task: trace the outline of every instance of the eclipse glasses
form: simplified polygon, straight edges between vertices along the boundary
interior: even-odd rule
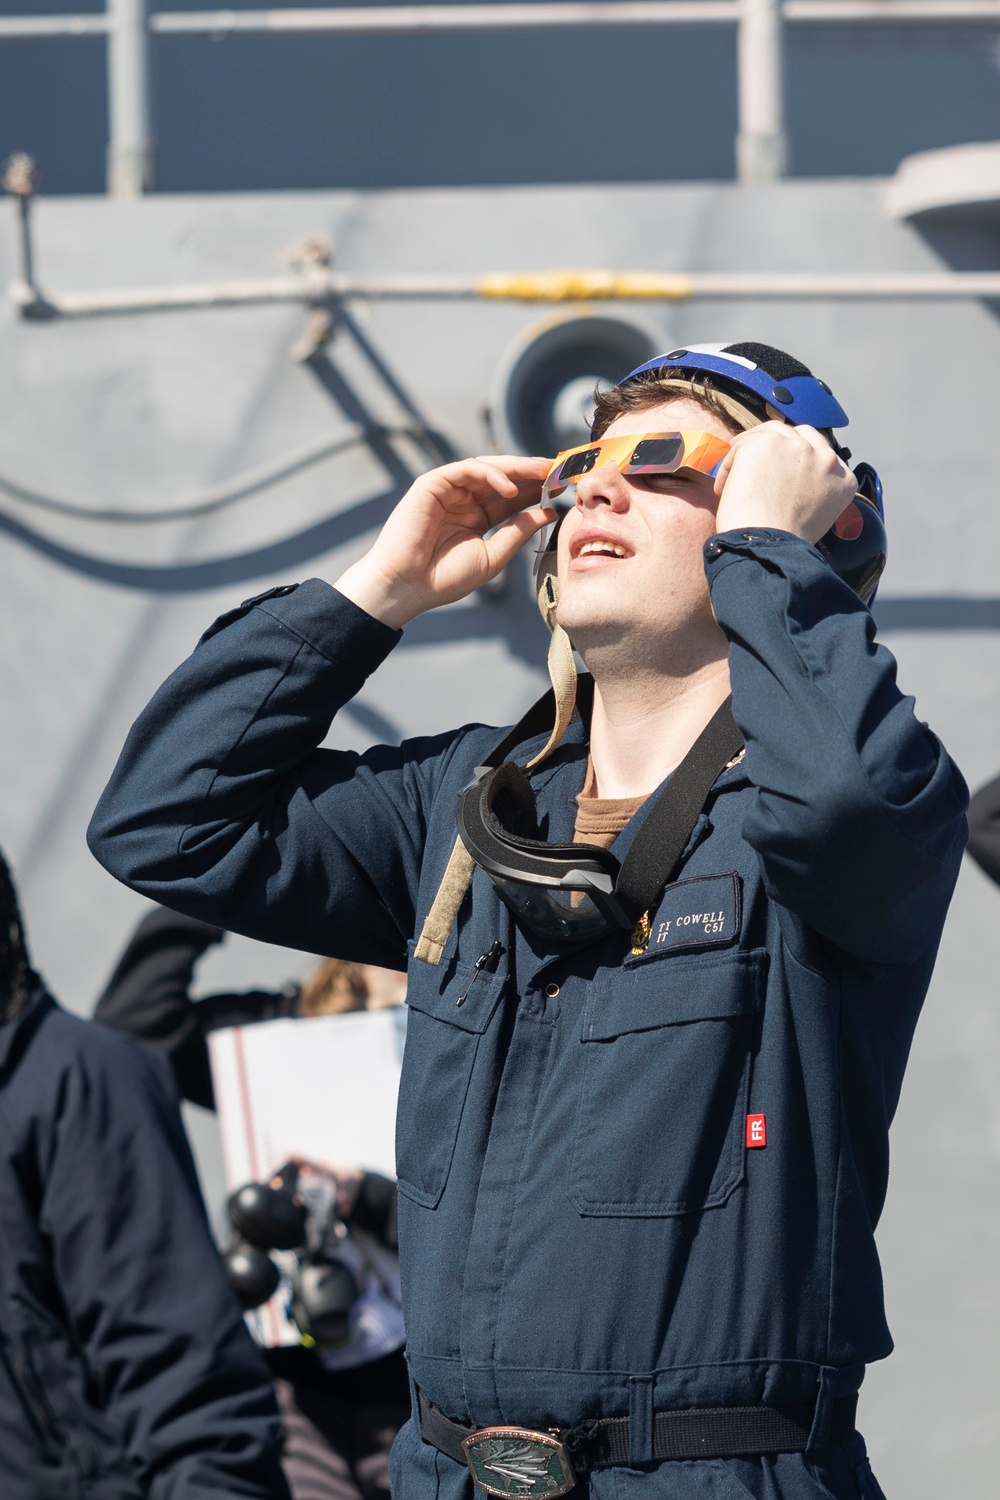
[[[611,461],[624,476],[670,474],[685,467],[713,477],[731,448],[729,443],[712,434],[699,431],[676,432],[635,434],[611,437],[564,451],[553,462],[542,488],[542,504],[551,501],[576,484],[580,477]]]
[[[564,451],[554,459],[542,488],[542,504],[548,504],[575,487],[580,477],[611,461],[624,476],[650,476],[671,474],[685,467],[714,477],[731,445],[713,434],[697,431],[624,435],[604,439]],[[817,545],[837,574],[853,588],[867,605],[871,604],[887,557],[881,481],[872,465],[860,462],[853,470],[858,489],[855,497]],[[558,508],[565,512],[572,504],[576,496],[570,493]],[[549,550],[554,546],[554,532],[547,543]]]

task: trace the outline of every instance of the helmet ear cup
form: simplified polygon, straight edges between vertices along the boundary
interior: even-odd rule
[[[883,517],[882,486],[878,474],[870,464],[862,462],[853,470],[858,490],[855,499],[817,545],[827,558],[832,568],[858,595],[867,606],[871,607],[887,558],[887,535]]]

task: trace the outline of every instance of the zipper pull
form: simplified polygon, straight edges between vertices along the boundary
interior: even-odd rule
[[[476,980],[482,972],[494,973],[498,967],[499,961],[506,950],[499,940],[495,940],[488,952],[481,954],[474,964],[473,971],[463,992],[456,1002],[456,1008],[461,1007],[467,999]]]

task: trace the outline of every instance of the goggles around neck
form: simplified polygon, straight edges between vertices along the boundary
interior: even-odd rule
[[[547,503],[561,495],[584,475],[611,461],[624,476],[670,474],[685,467],[713,477],[730,449],[729,443],[713,434],[700,431],[681,431],[622,435],[598,440],[560,453],[553,462],[542,488],[542,504]]]
[[[540,838],[531,784],[521,766],[507,761],[497,769],[482,769],[476,780],[463,792],[458,813],[458,833],[477,865],[486,872],[502,900],[520,922],[542,938],[558,942],[586,941],[617,928],[631,927],[636,919],[615,897],[621,866],[616,856],[598,846],[572,843],[549,843]]]
[[[583,843],[550,843],[541,838],[533,789],[524,767],[505,758],[538,722],[549,722],[554,694],[548,693],[494,751],[461,796],[457,816],[458,835],[472,861],[488,875],[498,895],[520,924],[546,941],[561,943],[587,942],[617,930],[631,930],[660,894],[681,856],[712,786],[743,745],[742,736],[732,717],[728,698],[651,803],[643,822],[621,861],[607,849]],[[583,675],[577,686],[578,707],[588,726],[593,696],[593,680]]]

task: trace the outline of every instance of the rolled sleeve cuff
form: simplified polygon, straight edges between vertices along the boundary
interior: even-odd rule
[[[795,634],[812,629],[833,616],[859,615],[866,623],[866,631],[871,622],[870,611],[847,583],[836,574],[821,549],[796,534],[777,529],[749,528],[717,534],[707,541],[704,548],[706,573],[712,605],[717,621],[727,633],[738,621],[745,625],[754,600],[769,597],[789,623],[794,621]],[[744,564],[743,573],[732,572],[734,564]]]
[[[776,561],[790,561],[789,554],[811,555],[828,567],[826,560],[816,546],[798,535],[783,530],[768,528],[747,528],[715,534],[705,543],[704,554],[706,569],[710,582],[714,574],[742,558],[750,557],[762,559],[777,554]],[[779,558],[783,552],[786,558]]]

